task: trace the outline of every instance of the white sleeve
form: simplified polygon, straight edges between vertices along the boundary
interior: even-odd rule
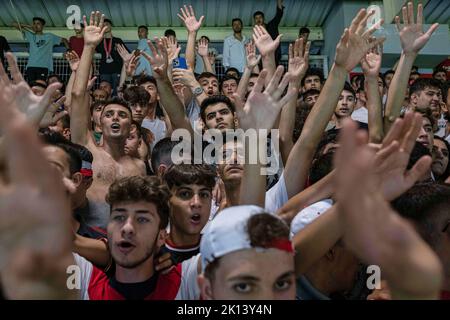
[[[80,293],[81,297],[79,297],[83,300],[89,300],[88,289],[93,267],[92,263],[91,263],[87,260],[79,255],[75,253],[73,253],[74,258],[76,263],[77,264],[80,271],[81,281]]]
[[[269,213],[275,214],[277,210],[283,206],[288,200],[288,195],[285,182],[284,175],[284,171],[280,176],[279,181],[270,189],[266,192],[265,199],[265,210]]]
[[[230,60],[229,62],[230,56],[230,48],[229,39],[227,38],[224,40],[223,53],[222,63],[224,67],[229,67],[230,65]]]
[[[182,268],[181,283],[175,300],[199,300],[200,296],[200,289],[197,282],[198,270],[198,265],[200,258],[200,254],[199,254],[191,258],[182,262]]]

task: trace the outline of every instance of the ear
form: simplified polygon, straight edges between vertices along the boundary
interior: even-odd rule
[[[72,175],[71,179],[76,187],[78,188],[81,184],[83,180],[83,175],[79,172],[76,173]]]
[[[199,274],[197,278],[197,282],[201,293],[201,297],[206,300],[213,300],[212,289],[211,283],[209,279],[207,278],[202,274]]]
[[[71,133],[70,128],[65,128],[64,130],[63,128],[63,133],[62,133],[65,138],[70,141],[71,139]]]
[[[410,103],[414,104],[412,105],[417,105],[417,103],[419,96],[415,93],[413,93],[410,98]]]
[[[328,250],[328,251],[325,255],[326,259],[330,261],[334,261],[336,257],[336,251],[334,245],[332,248]]]

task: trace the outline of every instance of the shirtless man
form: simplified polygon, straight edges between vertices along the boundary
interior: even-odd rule
[[[95,174],[92,185],[88,193],[88,197],[91,201],[100,202],[105,202],[105,196],[112,182],[121,177],[140,175],[145,175],[145,165],[141,160],[127,156],[124,149],[126,141],[130,133],[132,121],[132,114],[130,108],[125,101],[118,99],[110,100],[106,102],[101,114],[100,120],[103,136],[103,144],[99,147],[95,142],[91,129],[89,111],[89,93],[85,90],[89,76],[89,71],[96,46],[102,39],[106,29],[103,23],[105,18],[98,12],[92,12],[89,25],[85,22],[84,48],[72,93],[72,115],[71,128],[73,132],[72,141],[88,148],[92,153],[94,158],[93,167]]]

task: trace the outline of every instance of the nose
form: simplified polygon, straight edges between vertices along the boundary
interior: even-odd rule
[[[191,207],[198,208],[202,207],[201,206],[201,203],[200,198],[198,194],[194,194],[194,195],[191,199],[191,204],[190,202]]]
[[[121,232],[123,237],[128,237],[134,234],[135,233],[133,221],[132,221],[131,217],[127,219],[125,223],[122,227]]]

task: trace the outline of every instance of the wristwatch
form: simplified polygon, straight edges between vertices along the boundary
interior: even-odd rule
[[[192,90],[192,93],[196,96],[198,96],[202,94],[203,92],[203,91],[202,87],[199,86]]]

